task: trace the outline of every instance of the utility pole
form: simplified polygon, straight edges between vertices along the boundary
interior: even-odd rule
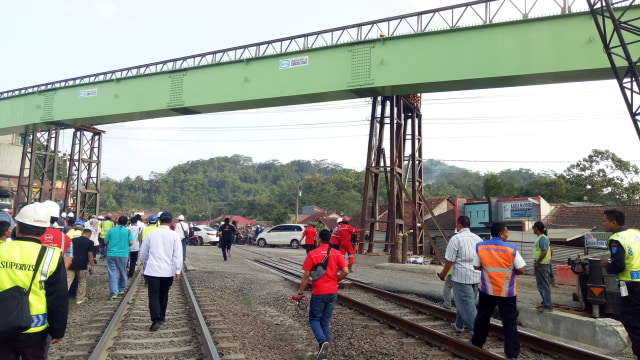
[[[297,187],[296,204],[296,216],[295,221],[297,225],[298,222],[298,215],[299,203],[299,199],[301,195],[300,190],[300,179],[296,180]]]

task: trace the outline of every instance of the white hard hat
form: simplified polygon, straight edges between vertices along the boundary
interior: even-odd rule
[[[73,212],[70,212],[66,215],[70,218],[73,218],[74,216]]]
[[[16,221],[22,223],[38,227],[48,227],[50,224],[50,213],[51,209],[46,204],[40,203],[34,203],[24,206],[19,213],[15,218]]]
[[[59,217],[60,209],[59,205],[56,203],[50,200],[48,200],[42,203],[47,206],[47,207],[50,211],[50,216],[53,217]]]
[[[98,220],[102,220],[105,218],[101,215],[99,215],[98,218]]]
[[[68,215],[64,212],[62,212],[60,216],[63,218],[66,218],[67,216]]]
[[[183,215],[179,215],[178,220],[183,221],[184,220],[184,216]]]

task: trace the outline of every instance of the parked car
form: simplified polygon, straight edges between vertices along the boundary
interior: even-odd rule
[[[283,224],[274,227],[261,233],[258,235],[257,244],[260,247],[282,245],[288,245],[295,249],[299,247],[304,227],[298,224]]]
[[[205,243],[212,245],[217,245],[219,240],[217,236],[217,231],[209,227],[203,226],[193,226],[194,235],[198,240],[199,245],[203,245]]]

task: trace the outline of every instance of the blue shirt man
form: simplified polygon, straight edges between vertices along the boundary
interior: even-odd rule
[[[129,247],[133,244],[134,238],[133,234],[130,230],[126,228],[129,219],[125,216],[118,217],[118,225],[108,231],[105,237],[104,243],[108,245],[107,250],[107,262],[109,287],[111,299],[116,299],[118,295],[124,294],[126,289],[127,281],[126,267],[129,256]]]

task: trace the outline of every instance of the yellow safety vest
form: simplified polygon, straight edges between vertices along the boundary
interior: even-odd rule
[[[3,243],[0,247],[0,292],[15,286],[20,286],[26,290],[28,289],[35,270],[35,264],[42,245],[40,243],[19,240]],[[29,299],[29,303],[31,318],[31,328],[24,333],[33,333],[42,331],[49,327],[47,316],[47,303],[44,282],[56,271],[61,255],[60,249],[53,247],[48,247],[46,251],[30,292]]]
[[[82,230],[75,229],[71,229],[66,235],[71,239],[82,236]]]
[[[628,229],[624,231],[615,233],[610,238],[610,240],[616,240],[620,242],[625,252],[625,270],[617,275],[618,280],[629,281],[640,281],[640,231],[633,229]]]
[[[98,225],[100,232],[100,237],[105,238],[108,231],[109,230],[113,227],[113,222],[109,220],[101,220]]]
[[[148,226],[143,229],[142,234],[142,240],[144,240],[144,239],[148,233],[149,232],[157,229],[159,228],[155,225],[157,224],[149,224]]]
[[[539,258],[542,252],[542,250],[539,246],[540,239],[543,237],[547,238],[548,248],[547,253],[540,263],[541,264],[550,264],[551,262],[551,252],[550,243],[548,239],[545,235],[540,235],[535,242],[533,250],[533,258],[534,262],[538,261]]]

